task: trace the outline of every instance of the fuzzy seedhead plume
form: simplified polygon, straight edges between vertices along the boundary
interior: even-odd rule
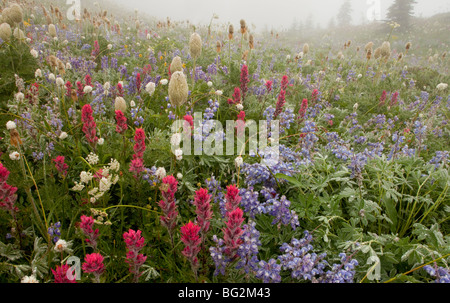
[[[386,61],[390,56],[391,54],[390,43],[388,41],[386,41],[384,42],[383,43],[381,47],[380,54]]]
[[[121,96],[117,97],[116,97],[114,105],[115,107],[115,111],[119,110],[123,113],[125,113],[127,108],[127,106],[126,102],[123,97],[119,97]]]
[[[7,23],[2,23],[0,26],[0,38],[4,41],[10,41],[10,38],[12,34],[11,28],[9,24]]]
[[[373,42],[369,41],[371,42],[369,42],[365,45],[365,49],[366,53],[370,50],[372,53],[373,46]]]
[[[233,39],[234,29],[233,25],[231,23],[229,26],[228,36],[229,40],[232,40]]]
[[[190,38],[189,45],[190,54],[194,59],[194,60],[201,56],[202,48],[202,41],[200,35],[196,33],[193,33]]]
[[[56,28],[54,24],[49,24],[48,29],[49,35],[52,37],[56,37],[57,35]]]
[[[375,49],[374,53],[374,57],[375,59],[379,59],[381,56],[381,47],[379,47]]]
[[[183,71],[183,67],[181,59],[179,56],[175,56],[172,60],[172,61],[170,65],[170,72],[173,73],[177,71]]]
[[[241,19],[240,22],[240,28],[241,34],[245,34],[245,33],[247,30],[246,23],[244,19]]]
[[[303,47],[303,54],[306,55],[309,51],[309,44],[305,43]]]
[[[182,105],[187,101],[188,95],[188,86],[186,78],[183,72],[179,71],[177,71],[172,74],[169,84],[168,88],[169,98],[172,105],[177,107]]]

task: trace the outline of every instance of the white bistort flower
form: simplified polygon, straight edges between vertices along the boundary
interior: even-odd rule
[[[62,140],[63,140],[67,138],[68,136],[69,135],[65,132],[61,132],[60,136],[58,137]]]
[[[6,124],[7,130],[17,129],[16,128],[16,123],[13,121],[8,121]]]
[[[17,152],[15,151],[11,153],[10,152],[9,156],[11,160],[19,160],[20,158],[20,154]]]
[[[104,143],[104,138],[99,138],[97,143],[99,144],[97,145],[103,145]]]
[[[168,84],[168,80],[167,79],[163,79],[160,81],[161,85],[167,85]]]
[[[172,146],[179,146],[179,145],[181,141],[181,135],[180,133],[176,133],[172,135],[170,142]]]
[[[165,176],[166,178],[166,171],[164,167],[160,167],[156,170],[155,174],[161,181]]]
[[[92,86],[87,85],[83,88],[83,92],[86,94],[87,94],[91,93],[93,89]]]
[[[174,152],[175,156],[177,160],[182,160],[182,153],[183,155],[182,149],[176,149]]]
[[[243,158],[240,156],[239,156],[235,158],[235,163],[238,167],[242,166],[243,162]]]
[[[42,73],[41,69],[36,69],[35,73],[35,77],[38,78],[38,77],[42,77]]]
[[[439,91],[443,91],[443,90],[447,89],[448,85],[447,83],[439,83],[436,87]]]
[[[51,72],[48,76],[49,80],[51,81],[55,81],[56,79],[55,75],[52,73]]]
[[[30,52],[31,55],[35,58],[39,57],[38,56],[38,52],[34,49],[31,49]]]
[[[214,93],[218,96],[220,96],[224,93],[223,92],[222,90],[218,90]]]
[[[19,93],[15,94],[15,97],[17,101],[21,102],[23,101],[25,96],[24,95],[22,92],[17,92]]]
[[[236,107],[238,110],[242,110],[243,109],[243,105],[239,103],[236,105]]]
[[[151,95],[149,96],[153,95],[154,91],[155,93],[155,88],[156,86],[154,82],[150,82],[145,86],[145,90]]]
[[[56,83],[58,87],[60,87],[64,86],[64,81],[61,77],[57,77],[59,78],[56,78]]]
[[[130,106],[133,107],[137,106],[136,105],[135,101],[133,100],[130,101]]]
[[[181,173],[177,173],[177,177],[180,181],[183,177],[183,174]]]
[[[212,81],[208,81],[207,83],[208,87],[212,87],[213,85]]]

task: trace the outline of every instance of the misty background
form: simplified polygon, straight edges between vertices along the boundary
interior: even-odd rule
[[[336,21],[336,17],[344,0],[280,0],[276,1],[270,0],[230,0],[224,1],[208,0],[172,0],[168,3],[155,0],[129,0],[125,1],[115,0],[108,0],[130,10],[138,10],[140,14],[144,14],[159,19],[169,18],[175,21],[188,20],[194,24],[209,24],[213,14],[217,14],[219,18],[217,22],[224,23],[230,22],[238,25],[240,19],[244,19],[256,30],[286,30],[297,24],[313,23],[308,25],[315,28],[325,28]],[[384,20],[388,9],[395,0],[350,0],[352,12],[351,25],[357,25],[367,23],[372,21],[375,11],[377,20]],[[414,7],[414,17],[429,17],[436,14],[450,11],[450,0],[416,0]]]

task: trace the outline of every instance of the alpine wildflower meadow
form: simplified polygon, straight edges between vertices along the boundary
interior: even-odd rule
[[[384,21],[332,29],[315,28],[304,22],[302,27],[283,30],[256,30],[243,11],[240,23],[222,20],[218,11],[207,25],[178,20],[152,18],[137,9],[125,12],[102,2],[83,2],[82,10],[66,13],[69,6],[57,1],[0,1],[0,283],[408,283],[449,283],[450,239],[449,233],[450,195],[450,110],[448,46],[449,12],[415,20],[408,26]]]

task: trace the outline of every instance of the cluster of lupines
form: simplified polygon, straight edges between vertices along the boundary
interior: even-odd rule
[[[48,234],[51,238],[54,243],[56,243],[60,238],[61,232],[60,227],[61,229],[61,223],[59,222],[57,222],[53,224],[52,223],[49,227],[47,232]]]
[[[435,261],[433,265],[427,265],[423,267],[426,272],[431,276],[435,278],[434,282],[437,283],[450,283],[450,272],[448,268],[441,267],[436,264],[436,262]]]

